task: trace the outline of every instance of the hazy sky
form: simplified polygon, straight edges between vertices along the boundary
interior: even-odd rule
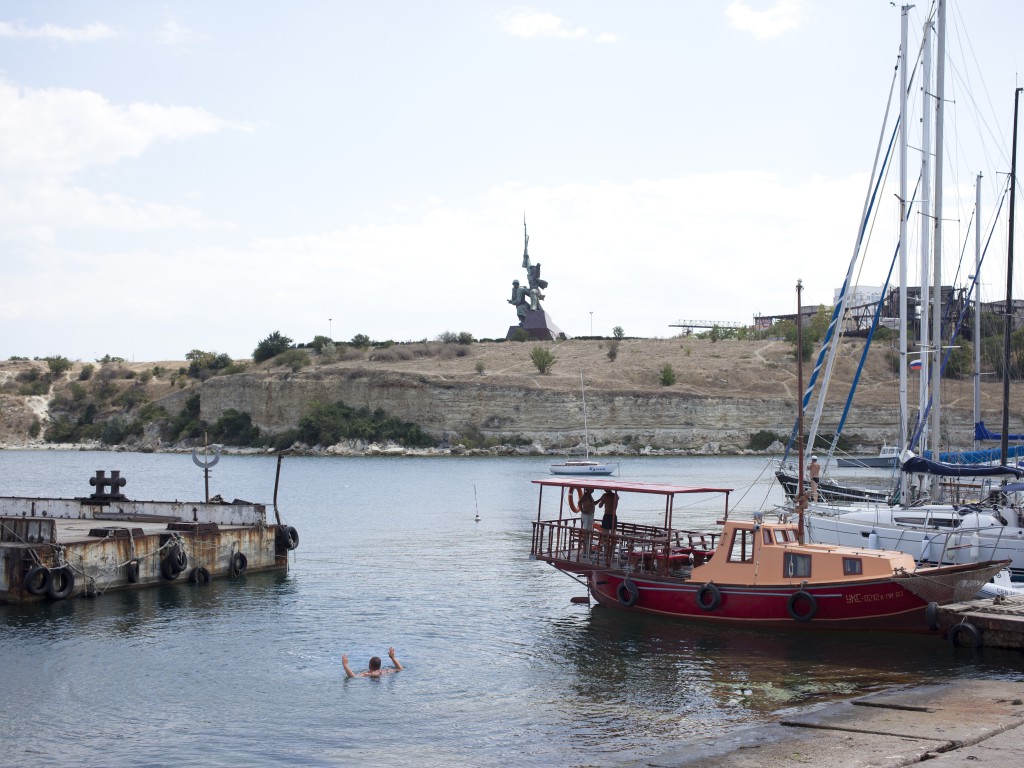
[[[544,308],[569,335],[608,334],[618,324],[630,335],[669,337],[678,318],[750,322],[753,315],[792,312],[796,279],[806,284],[805,304],[829,303],[847,268],[898,53],[900,10],[885,0],[682,1],[440,2],[105,2],[6,2],[0,9],[0,357],[60,355],[89,361],[108,353],[136,360],[177,360],[194,347],[248,358],[257,342],[276,329],[300,342],[328,332],[341,341],[361,332],[375,339],[418,340],[451,331],[501,338],[517,317],[509,299],[512,279],[522,279],[523,214],[528,218],[531,255],[550,284]],[[987,207],[1008,170],[1013,94],[1024,51],[1024,2],[950,2],[946,199],[966,199],[963,210],[948,202],[948,244],[958,259],[978,170],[985,174]],[[864,284],[881,284],[892,247],[895,206],[891,190],[883,195],[874,237],[880,257],[860,275]],[[928,3],[910,10],[912,49],[916,51]],[[994,267],[985,290],[1000,298],[1002,273]]]

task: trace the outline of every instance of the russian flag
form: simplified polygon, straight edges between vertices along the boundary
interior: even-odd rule
[[[922,368],[922,363],[920,359],[916,359],[909,363],[909,369],[914,371],[918,371]]]

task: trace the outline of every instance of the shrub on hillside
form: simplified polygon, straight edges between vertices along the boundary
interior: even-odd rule
[[[291,338],[283,335],[279,331],[275,331],[260,341],[254,350],[253,355],[253,361],[259,363],[272,358],[280,354],[289,348],[293,343]]]
[[[551,352],[543,347],[534,347],[530,355],[531,360],[541,374],[548,373],[556,361]]]

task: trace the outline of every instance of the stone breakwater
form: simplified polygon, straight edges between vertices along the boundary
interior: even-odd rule
[[[274,376],[258,373],[212,378],[201,388],[201,417],[212,423],[228,409],[247,412],[261,429],[278,432],[295,427],[312,402],[331,403],[343,400],[348,406],[383,410],[392,416],[418,424],[450,450],[457,450],[464,436],[482,436],[494,442],[520,446],[513,450],[538,453],[571,451],[583,442],[583,404],[580,392],[492,383],[486,379],[452,381],[426,375],[358,370],[337,373],[311,372]],[[679,452],[738,453],[745,450],[752,435],[764,429],[788,435],[795,420],[795,403],[785,400],[747,397],[701,396],[666,388],[650,391],[587,388],[587,425],[593,454],[635,453],[639,450]],[[854,406],[848,418],[847,439],[870,447],[895,441],[896,409]],[[969,416],[954,419],[959,428],[948,428],[950,441],[970,441]],[[822,424],[837,424],[842,403],[826,407]],[[160,401],[172,412],[188,394],[180,392]],[[370,447],[348,445],[335,452],[366,452]]]

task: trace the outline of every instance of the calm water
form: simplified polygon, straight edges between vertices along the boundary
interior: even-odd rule
[[[584,590],[567,577],[527,557],[537,500],[530,479],[547,474],[547,459],[287,458],[283,465],[278,504],[285,521],[297,527],[302,538],[288,573],[219,580],[204,586],[179,585],[22,608],[0,606],[0,647],[5,695],[0,698],[0,717],[6,724],[3,764],[404,766],[615,765],[662,753],[684,741],[775,718],[790,708],[890,686],[960,676],[1024,676],[1019,653],[955,654],[938,638],[782,634],[718,630],[569,603]],[[202,474],[185,455],[3,451],[0,456],[5,495],[85,495],[95,469],[122,470],[130,499],[202,499]],[[742,511],[781,501],[759,457],[623,460],[624,478],[745,487],[734,501]],[[274,485],[274,458],[227,456],[213,470],[211,493],[270,504]],[[393,644],[407,671],[377,680],[346,680],[339,662],[344,651],[357,669]],[[695,521],[714,519],[719,508],[693,508]]]

